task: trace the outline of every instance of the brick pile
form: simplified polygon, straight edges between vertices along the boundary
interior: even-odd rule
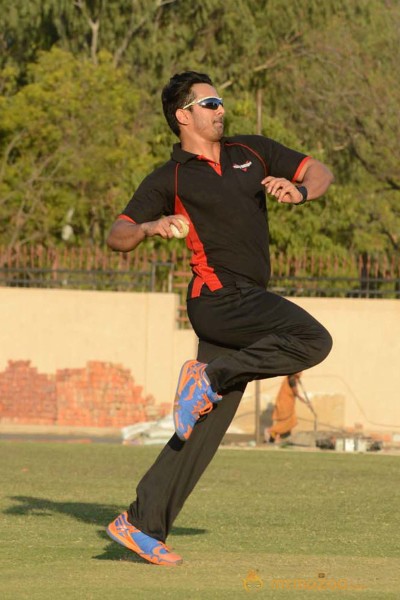
[[[56,378],[58,410],[58,425],[72,425],[104,427],[121,427],[127,424],[146,420],[146,401],[142,395],[142,388],[136,385],[129,370],[113,364],[93,361],[88,363],[85,369],[66,369],[57,371]]]
[[[152,396],[143,397],[143,388],[136,384],[130,371],[119,365],[98,361],[91,361],[82,369],[58,369],[55,375],[39,374],[36,369],[30,365],[30,361],[10,361],[4,372],[0,372],[0,422],[10,423],[91,427],[121,427],[143,421],[157,419],[168,413],[171,407],[165,404],[157,406]]]
[[[29,361],[9,361],[5,370],[0,373],[0,418],[2,422],[26,424],[34,423],[40,425],[51,425],[57,422],[57,408],[55,376],[38,373],[36,368],[32,367]]]

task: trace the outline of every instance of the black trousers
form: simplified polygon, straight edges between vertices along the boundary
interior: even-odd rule
[[[253,380],[300,372],[321,362],[330,352],[333,340],[325,328],[303,309],[281,297],[243,282],[211,292],[204,285],[200,297],[188,299],[188,316],[199,339],[198,360],[209,364],[206,370],[214,390],[222,394],[223,398],[208,415],[199,420],[187,442],[181,442],[175,434],[161,452],[155,462],[136,487],[137,497],[128,510],[129,521],[147,534],[164,542],[184,503],[213,457],[236,412],[247,383]]]

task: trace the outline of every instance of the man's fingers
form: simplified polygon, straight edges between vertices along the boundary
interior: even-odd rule
[[[172,215],[174,216],[163,217],[160,219],[142,224],[142,229],[146,237],[159,236],[165,239],[170,239],[175,236],[171,230],[171,225],[174,224],[181,233],[183,229],[182,221],[189,225],[188,218],[183,215]]]
[[[175,225],[177,229],[181,232],[183,231],[182,221],[188,225],[189,225],[188,219],[183,215],[174,215],[172,216],[164,217],[158,221],[159,227],[159,231],[158,232],[161,237],[170,239],[175,236],[171,230],[171,225]]]
[[[268,193],[276,196],[278,191],[285,190],[292,185],[289,181],[283,178],[276,178],[268,177],[262,181],[265,186]]]
[[[270,176],[264,179],[260,182],[264,185],[267,193],[273,196],[281,203],[295,203],[298,195],[298,191],[295,185],[290,181],[286,179],[282,178],[275,178]]]
[[[291,186],[281,182],[276,182],[275,184],[268,187],[267,188],[268,193],[275,196],[279,198],[286,194],[290,192]]]

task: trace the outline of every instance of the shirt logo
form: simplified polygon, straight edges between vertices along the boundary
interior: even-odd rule
[[[252,165],[252,161],[247,161],[247,162],[242,164],[238,164],[234,163],[233,166],[234,169],[239,169],[245,172],[247,172],[248,168]]]

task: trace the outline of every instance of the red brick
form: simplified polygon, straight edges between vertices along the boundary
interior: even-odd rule
[[[154,397],[143,397],[143,387],[136,385],[131,372],[120,365],[98,361],[89,361],[84,369],[59,369],[54,376],[38,373],[36,368],[32,367],[29,361],[10,361],[5,371],[0,374],[0,398],[1,420],[25,423],[70,425],[75,426],[120,427],[150,418],[162,417],[170,411],[170,405],[156,406]]]

